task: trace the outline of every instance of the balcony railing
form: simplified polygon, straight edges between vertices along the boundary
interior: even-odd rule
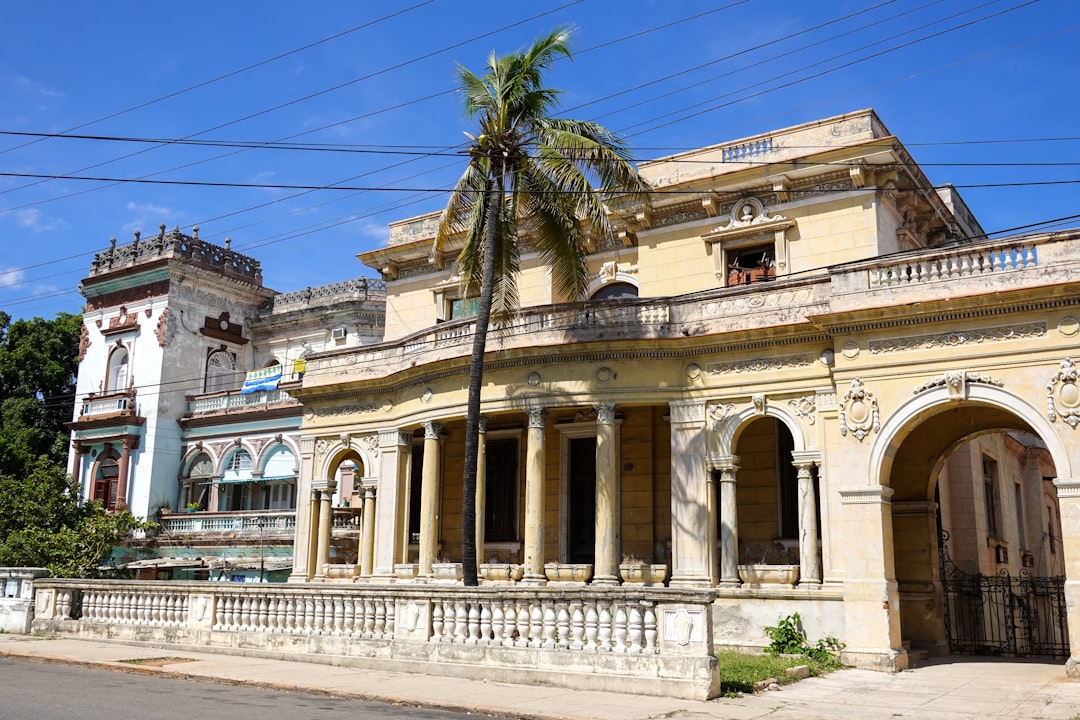
[[[83,401],[80,411],[80,418],[86,418],[95,416],[121,414],[133,414],[135,410],[135,397],[132,391],[99,395],[90,394]]]
[[[284,510],[216,512],[206,511],[163,513],[161,519],[163,532],[176,535],[199,534],[233,534],[246,537],[263,537],[281,535],[291,536],[296,526],[296,509]],[[359,531],[362,508],[333,508],[332,528],[336,531]]]
[[[300,405],[287,391],[279,390],[242,394],[237,391],[230,391],[226,393],[218,393],[192,397],[188,401],[188,415],[191,416],[257,409],[272,406],[278,406],[290,404]]]

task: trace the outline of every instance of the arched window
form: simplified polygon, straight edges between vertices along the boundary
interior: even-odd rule
[[[638,297],[638,289],[635,285],[625,282],[614,282],[603,286],[591,296],[590,300],[606,300]]]
[[[128,381],[129,357],[127,349],[120,346],[112,352],[109,358],[108,371],[106,382],[105,392],[109,393],[122,392],[127,388]]]
[[[251,487],[254,480],[251,473],[252,469],[252,457],[244,450],[238,448],[226,461],[220,483],[218,507],[218,511],[241,511],[253,509]]]
[[[291,509],[295,507],[296,467],[296,460],[293,454],[287,447],[279,446],[269,454],[263,466],[260,505],[262,509],[269,510]]]
[[[206,371],[205,392],[211,392],[226,391],[236,389],[239,383],[239,373],[234,353],[224,350],[219,350],[211,353],[207,358]]]
[[[198,510],[206,510],[209,492],[213,478],[213,465],[209,456],[204,453],[199,453],[191,463],[181,483],[178,509],[183,509],[192,506]]]
[[[101,502],[107,509],[112,510],[116,508],[116,504],[119,476],[119,466],[116,457],[104,457],[98,464],[94,478],[92,499]]]

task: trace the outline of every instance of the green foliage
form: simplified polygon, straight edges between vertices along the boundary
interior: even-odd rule
[[[763,629],[770,640],[770,644],[766,649],[770,655],[800,655],[822,663],[836,662],[834,653],[842,649],[844,645],[834,637],[830,636],[818,640],[816,644],[812,645],[807,641],[800,614],[795,613],[778,621],[777,626],[767,626]]]
[[[806,664],[809,668],[811,675],[818,676],[840,668],[840,664],[831,657],[828,661],[821,661],[805,656],[796,657],[776,655],[755,655],[731,651],[717,653],[721,683],[721,694],[727,697],[753,692],[754,684],[770,678],[774,679],[781,685],[797,682],[797,677],[786,673],[786,669]]]
[[[0,565],[48,567],[56,576],[96,576],[98,566],[116,543],[133,530],[150,530],[150,524],[137,521],[129,512],[107,513],[99,503],[80,504],[80,488],[65,472],[69,436],[65,424],[72,419],[81,317],[62,313],[53,320],[37,319],[12,321],[6,313],[0,312],[0,501]]]

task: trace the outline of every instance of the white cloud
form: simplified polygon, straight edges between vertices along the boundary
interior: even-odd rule
[[[62,93],[46,86],[41,83],[24,76],[15,76],[14,83],[18,90],[43,98],[55,99],[64,97]]]
[[[138,230],[145,236],[156,235],[161,224],[165,223],[168,228],[180,224],[185,214],[174,209],[149,203],[141,203],[129,202],[126,207],[127,211],[131,214],[131,219],[121,227],[129,233]]]
[[[61,218],[49,218],[43,215],[39,209],[34,208],[30,208],[19,211],[15,213],[16,221],[19,226],[36,234],[44,232],[50,232],[65,229],[69,227],[68,223]]]
[[[0,288],[14,287],[21,284],[25,275],[23,270],[16,268],[12,268],[0,267]]]

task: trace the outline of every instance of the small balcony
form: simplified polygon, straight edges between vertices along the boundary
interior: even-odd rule
[[[191,536],[195,539],[221,539],[254,541],[277,540],[292,540],[296,525],[296,509],[277,510],[241,511],[200,511],[161,513],[162,533],[173,536]],[[334,508],[332,527],[334,536],[358,534],[360,529],[360,508]]]
[[[80,406],[79,415],[75,422],[77,424],[93,423],[98,424],[112,420],[121,420],[128,421],[135,418],[137,413],[137,406],[135,400],[135,389],[102,394],[96,393],[90,393],[83,400]]]
[[[187,418],[257,412],[269,410],[286,411],[293,409],[298,413],[302,405],[285,390],[277,389],[252,393],[242,394],[237,390],[205,394],[196,396],[188,396]]]

